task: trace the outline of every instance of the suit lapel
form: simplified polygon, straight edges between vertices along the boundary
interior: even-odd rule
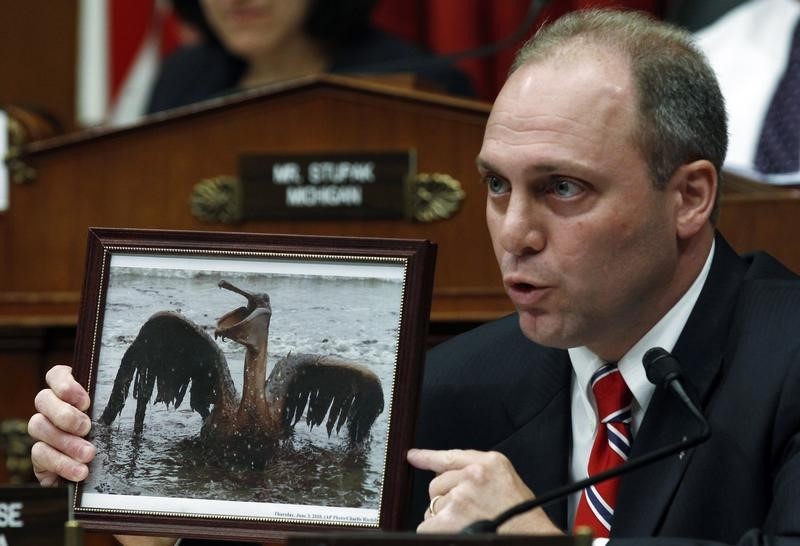
[[[531,371],[526,381],[520,383],[519,387],[512,392],[505,402],[507,412],[514,425],[514,432],[493,448],[508,457],[524,482],[536,493],[545,493],[568,482],[567,464],[570,447],[570,387],[571,367],[567,352],[560,350],[548,350],[544,357],[538,357],[530,363]],[[566,500],[550,504],[545,509],[551,519],[562,528],[566,528],[567,519]]]
[[[742,262],[721,236],[717,236],[715,254],[707,281],[672,353],[680,361],[687,392],[704,407],[722,363],[730,321],[745,268]],[[691,453],[683,453],[643,468],[623,478],[617,498],[612,537],[657,535],[674,493],[691,459]],[[633,445],[631,459],[698,433],[698,427],[689,413],[673,394],[658,388],[654,394]]]

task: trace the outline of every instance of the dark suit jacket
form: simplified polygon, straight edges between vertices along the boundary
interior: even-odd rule
[[[685,381],[711,424],[712,437],[682,457],[674,456],[622,478],[611,536],[613,544],[624,543],[625,537],[664,537],[646,543],[681,544],[705,542],[761,544],[776,536],[775,544],[800,544],[800,280],[769,256],[760,253],[741,260],[719,235],[709,277],[673,352],[682,365]],[[570,449],[570,395],[571,365],[566,351],[537,346],[522,335],[515,315],[481,327],[441,345],[428,354],[418,433],[418,446],[437,449],[462,448],[500,451],[508,456],[525,482],[536,492],[546,492],[566,482]],[[698,426],[673,394],[657,388],[633,444],[632,458],[698,432]],[[415,480],[411,519],[419,522],[428,503],[427,484],[430,477],[420,473]],[[546,507],[551,518],[564,529],[566,525],[566,501]]]

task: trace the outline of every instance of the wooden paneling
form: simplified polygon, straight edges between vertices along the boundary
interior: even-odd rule
[[[769,252],[794,271],[800,273],[800,246],[797,242],[796,235],[800,229],[800,190],[785,190],[760,193],[723,195],[719,225],[719,229],[740,253],[762,250]]]
[[[10,210],[0,218],[0,259],[16,265],[0,270],[0,322],[62,323],[75,318],[84,263],[85,234],[88,226],[221,230],[431,239],[439,244],[433,311],[434,320],[483,320],[511,310],[501,286],[484,223],[484,190],[477,180],[473,161],[479,149],[489,105],[333,77],[321,77],[278,88],[268,95],[233,99],[211,108],[204,104],[171,116],[158,116],[139,126],[123,130],[79,134],[32,145],[26,159],[39,175],[33,183],[11,187]],[[375,151],[416,149],[419,172],[446,173],[460,181],[466,193],[462,208],[452,219],[426,224],[407,221],[253,221],[237,225],[205,224],[191,216],[188,203],[193,186],[204,178],[236,174],[239,155],[254,152],[273,153],[303,151]]]
[[[22,105],[50,113],[67,129],[74,128],[75,110],[75,64],[77,45],[77,0],[26,0],[22,2],[3,0],[0,16],[0,104],[9,103]]]

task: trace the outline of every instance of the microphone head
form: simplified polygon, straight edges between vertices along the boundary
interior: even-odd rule
[[[666,386],[672,381],[679,378],[681,375],[679,362],[668,352],[664,349],[660,347],[655,347],[648,350],[644,355],[642,360],[648,380],[657,386],[661,385]]]

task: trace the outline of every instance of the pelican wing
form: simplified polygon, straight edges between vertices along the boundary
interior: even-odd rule
[[[272,410],[282,421],[285,430],[290,430],[305,413],[308,426],[312,428],[325,422],[328,434],[339,432],[346,423],[350,442],[361,443],[368,435],[377,416],[383,411],[384,399],[380,381],[374,373],[365,367],[336,357],[304,354],[289,354],[276,364],[267,381],[267,396]]]
[[[210,412],[211,405],[235,398],[235,391],[224,355],[211,337],[202,329],[181,315],[171,312],[159,312],[149,318],[122,357],[109,400],[100,419],[100,423],[111,424],[121,412],[129,395],[130,385],[134,383],[133,397],[138,400],[134,428],[137,433],[142,430],[145,411],[152,397],[155,386],[157,393],[154,403],[160,402],[179,408],[190,385],[190,407],[205,419]]]

